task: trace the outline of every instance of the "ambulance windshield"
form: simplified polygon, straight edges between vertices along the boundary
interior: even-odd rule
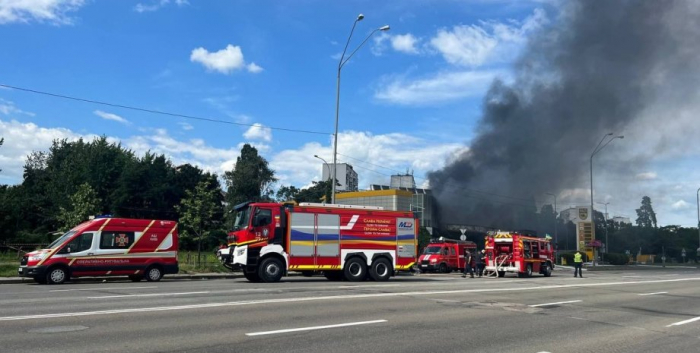
[[[425,248],[423,254],[440,254],[441,252],[442,247],[438,246],[429,246]]]
[[[77,232],[72,230],[67,232],[53,242],[46,248],[51,249],[52,249],[61,245],[69,238]]]
[[[249,223],[250,213],[250,207],[245,207],[237,210],[236,213],[234,222],[233,226],[233,230],[239,230],[245,228],[246,228]]]

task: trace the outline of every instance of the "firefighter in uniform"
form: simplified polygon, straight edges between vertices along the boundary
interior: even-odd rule
[[[583,262],[581,253],[578,250],[574,255],[574,277],[580,276],[582,279],[582,268]]]
[[[472,269],[473,258],[469,250],[465,248],[464,251],[464,255],[465,265],[464,272],[462,276],[464,279],[469,273],[471,278],[474,278],[473,267]]]

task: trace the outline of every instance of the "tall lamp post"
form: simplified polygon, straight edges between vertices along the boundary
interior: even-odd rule
[[[609,204],[609,202],[604,202],[606,203],[601,202],[597,202],[598,204],[605,205],[605,212],[604,216],[605,224],[605,250],[606,248],[605,254],[607,254],[610,250],[610,245],[608,239],[608,229],[607,218],[608,214],[607,207]]]
[[[613,133],[606,133],[603,137],[592,153],[590,159],[590,182],[591,190],[590,188],[591,200],[591,221],[592,231],[595,231],[595,221],[594,204],[593,197],[594,199],[593,172],[593,157],[601,151],[615,139],[622,139],[625,137],[621,135],[609,138],[607,142],[601,146],[601,145],[608,137],[613,136]],[[594,255],[593,263],[595,266],[595,253]]]
[[[330,168],[328,164],[325,159],[324,159],[317,155],[314,155],[314,157],[323,161],[324,163],[324,164],[328,170],[328,179],[326,180],[330,180]],[[327,199],[326,200],[327,202]]]
[[[557,198],[556,194],[552,193],[546,193],[546,194],[554,197],[554,210],[555,214],[554,223],[554,242],[558,247],[557,238],[557,228],[558,222],[557,217],[558,219],[557,204]]]
[[[372,31],[358,47],[354,49],[350,55],[346,58],[345,55],[355,28],[356,24],[360,21],[364,19],[364,15],[360,13],[354,22],[349,36],[339,62],[337,73],[336,102],[335,127],[334,139],[333,166],[332,197],[332,203],[335,204],[336,185],[337,175],[337,154],[338,132],[339,110],[340,85],[341,71],[342,68],[350,59],[370,38],[373,35],[378,31],[386,31],[390,29],[390,26],[386,25]]]
[[[698,257],[700,257],[700,188],[699,188],[696,193],[697,197],[698,211],[698,227],[699,245],[697,250],[698,254]]]

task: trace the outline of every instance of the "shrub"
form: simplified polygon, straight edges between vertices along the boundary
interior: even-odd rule
[[[617,253],[607,253],[609,254],[605,254],[605,258],[610,264],[615,265],[625,265],[629,263],[629,256],[625,254]]]

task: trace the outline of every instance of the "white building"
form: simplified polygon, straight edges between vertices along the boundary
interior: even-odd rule
[[[344,163],[340,163],[336,165],[338,168],[336,177],[340,185],[335,187],[337,191],[358,191],[358,174],[356,173],[351,165]],[[333,164],[327,164],[323,163],[322,166],[322,180],[328,180],[332,179],[333,175]]]

